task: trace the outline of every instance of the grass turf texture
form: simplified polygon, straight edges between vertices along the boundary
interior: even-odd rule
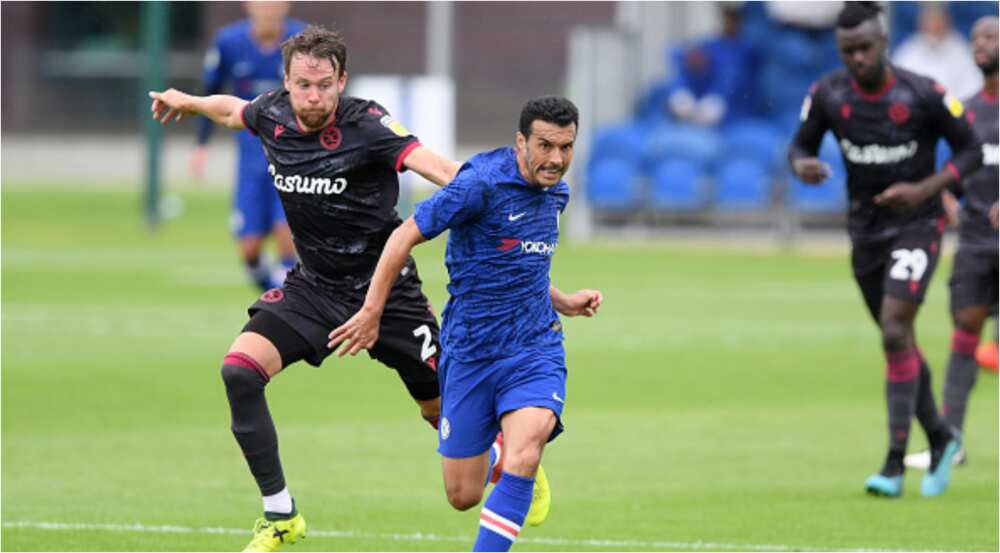
[[[562,245],[553,261],[554,282],[566,291],[588,286],[603,290],[607,302],[595,320],[567,319],[568,383],[565,433],[546,451],[545,462],[553,487],[553,510],[545,526],[525,529],[515,550],[886,548],[912,550],[998,550],[998,398],[996,377],[981,372],[966,422],[970,464],[954,471],[952,488],[937,500],[919,497],[920,471],[909,471],[901,500],[872,499],[862,492],[863,479],[881,466],[886,440],[882,358],[876,333],[850,277],[846,253],[776,253],[674,246]],[[229,412],[218,371],[223,354],[245,321],[245,308],[256,296],[245,280],[226,226],[229,199],[221,191],[182,189],[185,213],[153,235],[144,231],[137,194],[124,190],[4,186],[2,201],[2,550],[237,550],[245,545],[261,502],[228,426]],[[267,388],[289,485],[314,532],[293,550],[468,550],[475,539],[478,511],[455,513],[444,500],[435,438],[393,373],[363,356],[327,362],[321,369],[294,365]],[[944,259],[917,325],[921,345],[933,367],[938,398],[950,336],[946,284],[951,258]],[[446,299],[442,239],[416,249],[426,292],[440,311]],[[926,439],[914,423],[910,449],[923,448]],[[86,525],[80,528],[38,528],[38,522]],[[245,533],[192,531],[202,527],[245,529]],[[96,525],[146,525],[145,531]]]

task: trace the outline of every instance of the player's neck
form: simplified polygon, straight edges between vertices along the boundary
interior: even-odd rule
[[[894,74],[888,64],[886,64],[878,78],[869,83],[863,83],[859,81],[856,81],[859,88],[861,88],[864,92],[873,94],[882,91],[886,86],[894,78]]]
[[[986,76],[983,90],[983,94],[989,97],[990,100],[996,102],[998,94],[998,84],[1000,84],[1000,80],[998,80],[998,73],[994,73]]]

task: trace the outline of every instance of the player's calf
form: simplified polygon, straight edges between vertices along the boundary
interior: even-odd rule
[[[249,356],[238,352],[231,352],[225,358],[221,371],[231,411],[231,429],[243,453],[263,496],[275,495],[285,489],[285,483],[278,454],[276,431],[265,400],[264,390],[269,380],[269,376],[262,366]]]

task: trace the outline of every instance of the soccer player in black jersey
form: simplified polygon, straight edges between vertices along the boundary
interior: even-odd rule
[[[261,140],[301,261],[289,274],[283,288],[266,291],[249,309],[250,319],[231,347],[221,370],[231,410],[232,429],[264,498],[265,517],[257,521],[248,551],[270,551],[304,536],[305,522],[296,509],[286,486],[278,454],[276,431],[263,392],[270,379],[285,367],[302,359],[318,367],[329,354],[327,334],[360,308],[385,241],[401,221],[394,210],[398,195],[397,172],[409,168],[441,186],[456,175],[459,164],[442,158],[425,147],[377,103],[341,95],[346,85],[346,47],[336,32],[312,26],[283,43],[284,88],[263,94],[250,102],[227,95],[193,96],[173,89],[150,93],[153,116],[164,123],[198,113],[233,130],[247,128]],[[436,366],[439,353],[438,324],[423,293],[415,264],[410,257],[394,283],[382,321],[383,330],[378,342],[368,351],[371,357],[396,370],[424,417],[434,425],[441,409]]]
[[[829,168],[815,156],[823,136],[830,129],[837,139],[848,173],[848,230],[852,245],[852,269],[869,311],[880,329],[886,360],[886,392],[889,434],[889,451],[882,470],[865,481],[865,489],[872,494],[894,497],[902,493],[903,462],[912,418],[915,413],[929,439],[933,465],[922,481],[921,492],[928,497],[942,494],[948,484],[952,457],[961,445],[937,413],[931,390],[930,373],[915,340],[914,321],[938,260],[944,221],[940,196],[943,189],[981,165],[980,146],[963,114],[963,104],[930,79],[893,66],[887,61],[885,32],[880,19],[880,8],[873,2],[847,2],[838,19],[835,39],[845,68],[826,74],[813,86],[802,107],[801,125],[790,146],[789,159],[794,173],[805,182],[819,185],[829,174]],[[940,137],[947,139],[955,154],[942,171],[935,172],[935,146]]]
[[[998,17],[988,16],[978,20],[972,28],[972,45],[975,62],[984,74],[984,87],[980,93],[964,102],[966,119],[971,123],[982,143],[983,167],[963,178],[959,192],[964,195],[965,203],[960,217],[959,244],[949,282],[951,311],[954,327],[943,393],[942,409],[945,420],[955,431],[962,432],[968,398],[979,371],[975,355],[983,325],[991,311],[996,309],[998,301],[998,254],[997,205],[1000,176],[998,172],[998,60]],[[926,469],[931,462],[927,451],[906,456],[906,466]],[[964,447],[956,457],[957,463],[964,462]]]

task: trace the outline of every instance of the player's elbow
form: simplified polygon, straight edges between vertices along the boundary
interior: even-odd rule
[[[402,224],[395,229],[390,236],[390,241],[403,247],[410,248],[426,240],[412,216],[405,220]]]

